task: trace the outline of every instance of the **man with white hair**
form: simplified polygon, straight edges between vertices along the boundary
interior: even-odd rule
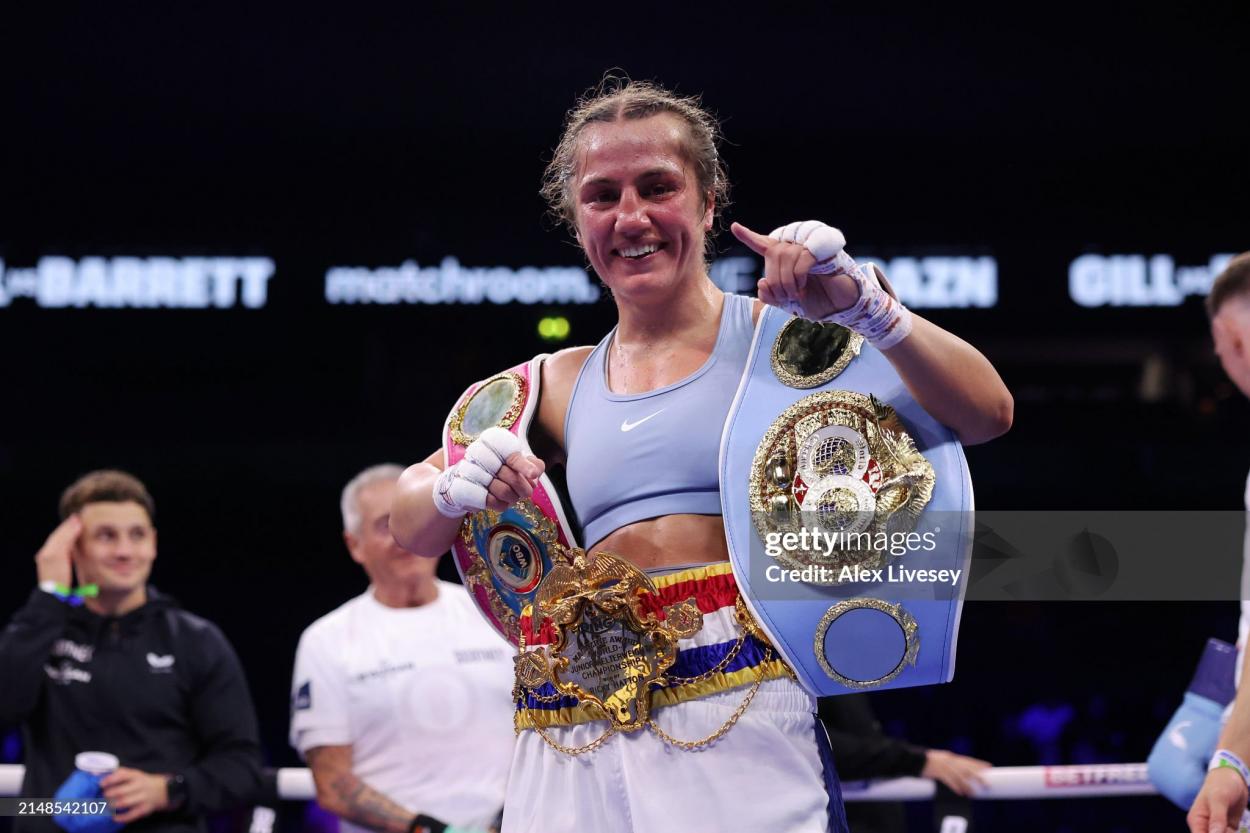
[[[341,506],[347,549],[370,577],[370,589],[308,626],[297,650],[292,692],[291,742],[309,764],[315,780],[319,805],[341,817],[344,831],[373,830],[403,833],[490,829],[498,824],[514,738],[511,722],[512,650],[482,618],[462,586],[436,578],[437,560],[413,555],[396,545],[388,529],[390,508],[401,466],[388,464],[369,467],[350,481],[342,492]]]

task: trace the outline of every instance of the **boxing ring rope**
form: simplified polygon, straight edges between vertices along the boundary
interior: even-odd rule
[[[1157,791],[1148,779],[1146,763],[994,767],[981,772],[987,785],[971,797],[980,800],[997,800],[1154,795]],[[932,799],[936,793],[933,780],[918,778],[899,778],[842,783],[843,797],[845,801],[919,801]],[[312,800],[316,796],[310,769],[302,768],[279,768],[277,772],[277,793],[283,800]],[[0,796],[15,796],[20,789],[24,768],[20,765],[0,765]]]
[[[1148,778],[1146,763],[1045,766],[992,767],[979,773],[987,784],[969,798],[983,800],[1041,799],[1085,797],[1108,797],[1134,795],[1156,795],[1157,790]],[[842,782],[842,790],[844,801],[916,801],[933,799],[936,790],[934,780],[910,777],[869,781]]]

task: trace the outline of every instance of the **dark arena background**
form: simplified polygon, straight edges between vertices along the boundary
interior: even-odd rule
[[[725,217],[765,231],[793,219],[819,217],[845,230],[850,252],[883,262],[906,303],[984,350],[1016,396],[1015,426],[1004,438],[967,450],[980,510],[1240,510],[1250,452],[1250,409],[1215,363],[1201,298],[1228,256],[1250,248],[1250,135],[1245,8],[1148,11],[1146,6],[1021,7],[1013,13],[868,14],[833,4],[688,8],[584,6],[564,13],[533,4],[497,10],[473,6],[191,8],[181,4],[50,5],[3,14],[0,228],[0,350],[5,405],[0,413],[0,506],[4,507],[0,612],[7,621],[34,586],[33,556],[55,524],[59,490],[88,469],[119,466],[145,479],[157,500],[160,551],[153,582],[222,627],[242,657],[257,706],[269,765],[300,766],[286,739],[291,662],[301,630],[367,584],[342,545],[338,493],[351,474],[376,461],[414,462],[435,450],[447,411],[467,384],[542,352],[601,339],[615,310],[566,234],[547,221],[536,189],[568,106],[611,67],[701,96],[723,121],[733,198]],[[1206,636],[1236,639],[1236,587],[1222,600],[968,602],[954,683],[872,696],[887,732],[1008,765],[1141,762],[1181,697]],[[982,831],[1184,830],[1183,813],[1158,796],[974,802],[974,823]],[[761,263],[723,232],[712,274],[724,288],[751,292]],[[0,763],[21,762],[18,733],[4,729]],[[913,829],[934,829],[930,803],[908,806]],[[300,830],[306,806],[287,802],[281,829]]]

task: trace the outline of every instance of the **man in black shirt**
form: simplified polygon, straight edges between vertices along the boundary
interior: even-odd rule
[[[61,522],[36,556],[38,587],[0,635],[0,725],[21,723],[26,757],[22,796],[50,798],[74,769],[74,756],[81,751],[104,751],[120,758],[120,768],[100,781],[104,796],[115,805],[116,820],[138,830],[201,830],[203,815],[240,804],[255,796],[260,786],[260,757],[255,712],[239,660],[215,625],[191,614],[146,584],[157,552],[153,502],[142,482],[121,471],[98,471],[84,476],[64,491],[60,505]],[[16,831],[57,830],[49,818],[19,818]],[[71,590],[76,572],[79,590]]]

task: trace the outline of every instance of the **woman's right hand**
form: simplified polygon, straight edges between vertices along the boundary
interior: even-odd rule
[[[433,486],[434,506],[446,518],[459,518],[470,512],[485,509],[500,511],[532,495],[534,487],[545,469],[544,461],[523,452],[521,440],[506,429],[495,426],[487,429],[467,447],[463,458],[440,474]]]
[[[523,452],[521,440],[503,428],[493,427],[486,430],[466,448],[465,456],[450,468],[443,469],[444,452],[440,449],[425,460],[411,466],[401,475],[389,518],[390,531],[396,542],[409,552],[427,557],[439,557],[448,550],[459,533],[463,517],[468,513],[486,509],[501,511],[532,494],[535,485],[545,469],[544,461]]]

